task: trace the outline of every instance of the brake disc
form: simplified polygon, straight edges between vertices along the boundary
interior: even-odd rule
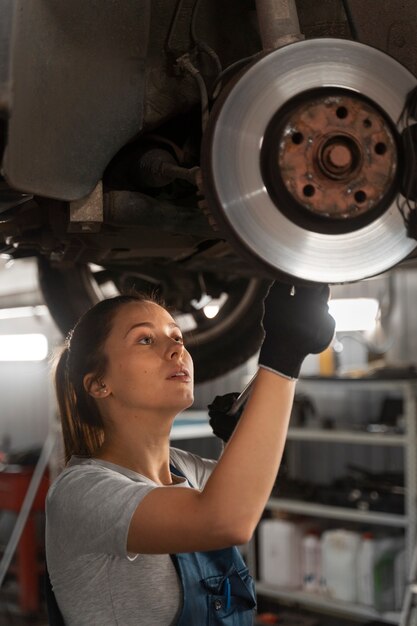
[[[371,47],[347,40],[317,39],[294,43],[269,54],[253,65],[240,77],[213,112],[203,143],[203,188],[211,211],[225,235],[242,255],[249,255],[256,266],[310,281],[336,283],[354,281],[377,274],[390,268],[407,256],[416,247],[416,241],[409,238],[397,204],[401,200],[400,183],[402,156],[400,146],[400,117],[407,95],[417,84],[416,78],[394,59]]]

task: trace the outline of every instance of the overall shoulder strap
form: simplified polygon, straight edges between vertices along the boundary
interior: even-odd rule
[[[177,476],[184,478],[186,478],[189,483],[192,488],[193,486],[190,480],[186,477],[182,471],[177,468],[171,463],[170,464],[170,469],[171,473]]]

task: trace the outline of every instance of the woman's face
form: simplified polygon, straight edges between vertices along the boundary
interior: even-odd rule
[[[121,307],[114,319],[112,329],[105,343],[104,348],[108,363],[103,380],[112,399],[125,408],[142,411],[173,411],[178,412],[189,407],[193,401],[193,363],[190,355],[184,346],[181,331],[169,313],[159,305],[149,302],[132,302]]]

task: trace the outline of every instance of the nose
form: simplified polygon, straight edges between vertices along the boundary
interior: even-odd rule
[[[183,355],[184,349],[185,349],[183,344],[179,343],[173,339],[170,339],[168,343],[167,353],[168,359],[172,360],[173,359],[179,359]]]

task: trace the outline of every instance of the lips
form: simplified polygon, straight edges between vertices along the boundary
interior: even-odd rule
[[[189,382],[191,381],[191,377],[189,371],[185,368],[179,368],[175,370],[168,376],[168,380],[172,380],[180,382]]]

